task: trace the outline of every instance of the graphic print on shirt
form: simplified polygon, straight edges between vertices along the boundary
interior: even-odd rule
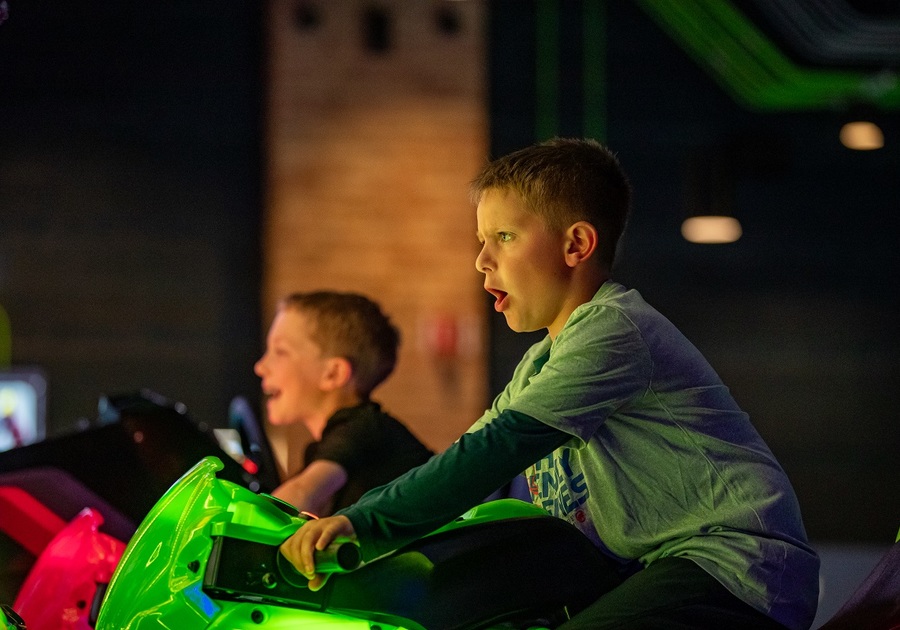
[[[589,516],[583,506],[590,497],[583,473],[572,455],[572,448],[560,448],[537,462],[526,471],[529,488],[533,503],[543,508],[552,515],[568,521],[584,531],[592,528],[586,527]]]

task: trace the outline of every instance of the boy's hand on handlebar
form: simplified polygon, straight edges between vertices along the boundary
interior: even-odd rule
[[[329,574],[320,574],[315,572],[314,552],[323,550],[338,537],[355,538],[355,532],[351,522],[347,517],[341,515],[314,520],[310,520],[302,526],[280,546],[280,551],[303,576],[310,580],[309,585],[310,590],[317,591],[323,586]]]

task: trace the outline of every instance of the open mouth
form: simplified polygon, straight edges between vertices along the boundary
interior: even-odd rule
[[[508,296],[507,292],[492,288],[487,288],[486,286],[486,291],[495,297],[495,301],[494,305],[495,311],[499,312],[503,311],[507,302]]]

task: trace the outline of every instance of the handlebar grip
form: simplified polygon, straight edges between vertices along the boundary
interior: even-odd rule
[[[324,550],[314,552],[314,556],[317,573],[342,573],[352,571],[359,567],[362,562],[361,550],[356,542],[343,540],[334,542]],[[307,587],[307,580],[287,559],[282,553],[278,550],[276,561],[277,568],[287,582],[298,587]]]
[[[331,573],[348,572],[354,570],[360,566],[362,559],[361,552],[358,544],[351,541],[335,541],[323,550],[314,552],[314,556],[317,573]]]

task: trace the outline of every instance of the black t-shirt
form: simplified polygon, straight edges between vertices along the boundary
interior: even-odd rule
[[[347,483],[335,494],[332,511],[352,505],[368,490],[385,484],[411,469],[424,463],[433,455],[403,424],[383,411],[377,403],[369,401],[357,406],[340,410],[329,419],[323,432],[321,441],[310,443],[305,452],[305,466],[317,460],[329,460],[341,465],[348,474]]]

